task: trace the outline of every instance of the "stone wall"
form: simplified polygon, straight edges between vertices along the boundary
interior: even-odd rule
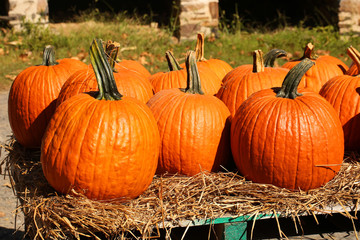
[[[206,36],[217,30],[219,17],[218,0],[180,0],[180,7],[181,8],[180,15],[180,40],[192,39],[196,39],[197,32],[203,32]]]
[[[360,34],[360,0],[342,0],[340,1],[339,14],[339,22],[338,24],[340,33],[342,34],[351,32],[355,33]]]
[[[11,20],[9,22],[15,29],[19,29],[22,21],[24,18],[26,22],[27,21],[43,23],[45,24],[48,23],[48,4],[47,0],[9,0],[9,10],[8,15]]]

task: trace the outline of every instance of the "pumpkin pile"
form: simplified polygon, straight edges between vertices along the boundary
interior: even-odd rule
[[[59,193],[70,194],[74,191],[94,200],[121,201],[136,198],[148,188],[156,174],[164,177],[178,174],[192,177],[200,172],[237,171],[248,180],[258,183],[271,184],[294,191],[315,189],[329,182],[339,171],[343,161],[344,149],[356,150],[360,149],[360,140],[353,135],[358,126],[358,80],[353,67],[349,68],[338,59],[330,56],[313,57],[313,44],[306,44],[303,58],[289,62],[280,67],[274,67],[275,58],[286,55],[285,50],[275,49],[264,56],[260,49],[253,51],[253,63],[233,68],[221,59],[204,59],[204,35],[199,33],[195,51],[188,51],[185,63],[179,64],[170,50],[165,53],[169,68],[168,72],[149,73],[141,64],[116,58],[120,46],[115,42],[95,39],[90,48],[91,66],[72,59],[55,60],[53,47],[45,47],[43,64],[25,69],[14,81],[9,94],[9,120],[16,140],[25,148],[40,148],[43,173],[50,185]],[[351,46],[347,52],[354,62],[353,66],[360,67],[360,54]]]

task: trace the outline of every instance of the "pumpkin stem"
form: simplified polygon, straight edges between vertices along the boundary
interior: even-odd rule
[[[301,60],[305,58],[313,59],[313,60],[317,58],[317,57],[318,56],[314,55],[313,54],[314,45],[311,43],[307,43],[307,45],[305,47],[303,57],[302,56]]]
[[[93,67],[98,84],[99,92],[96,99],[101,100],[120,100],[122,96],[118,91],[113,73],[112,69],[110,65],[104,50],[101,40],[97,39],[94,39],[91,45],[90,50],[90,57],[91,63]]]
[[[204,33],[198,33],[197,36],[197,40],[195,48],[196,56],[196,60],[199,61],[206,61],[206,59],[204,57]]]
[[[55,51],[53,46],[49,45],[46,45],[43,52],[43,60],[41,65],[46,66],[51,66],[59,64],[56,60],[55,57]]]
[[[264,63],[265,67],[274,67],[274,65],[276,58],[284,57],[287,56],[287,52],[281,49],[273,49],[268,52],[268,53],[264,55]]]
[[[174,56],[172,52],[168,50],[167,52],[166,50],[165,56],[167,60],[168,64],[169,71],[175,71],[183,69],[180,66],[180,65]]]
[[[118,72],[115,67],[116,61],[118,54],[120,46],[121,45],[117,42],[113,42],[115,41],[108,40],[105,46],[105,51],[109,61],[110,65],[113,70],[113,72]]]
[[[286,76],[282,84],[281,90],[277,93],[276,97],[280,97],[285,98],[294,99],[297,97],[303,95],[296,90],[298,90],[298,86],[303,76],[315,63],[308,58],[304,58],[304,59],[290,70]]]
[[[188,51],[186,57],[186,61],[185,61],[187,72],[187,88],[183,89],[179,89],[186,93],[197,94],[201,94],[203,95],[204,93],[201,88],[201,83],[195,56],[194,57],[195,53],[194,51]]]
[[[253,72],[256,73],[264,72],[265,68],[264,65],[263,52],[260,50],[255,50],[253,53]]]
[[[347,49],[347,53],[348,55],[352,60],[353,61],[352,65],[356,65],[357,68],[360,73],[360,55],[359,51],[352,46],[351,46]],[[344,73],[348,75],[350,74]]]

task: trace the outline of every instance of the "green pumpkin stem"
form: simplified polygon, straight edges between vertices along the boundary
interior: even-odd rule
[[[298,90],[298,86],[303,76],[315,63],[308,58],[305,58],[299,63],[290,70],[286,76],[282,84],[281,90],[277,93],[276,97],[294,99],[297,97],[303,95],[296,90]]]
[[[120,100],[122,96],[118,91],[113,73],[112,69],[109,63],[100,39],[95,39],[91,45],[90,50],[90,59],[94,70],[98,85],[99,91],[98,96],[97,94],[96,99],[101,100]]]
[[[206,61],[206,59],[204,57],[204,33],[198,33],[197,36],[197,40],[195,48],[196,56],[196,60],[199,61]]]
[[[46,66],[51,66],[59,64],[56,60],[55,57],[55,51],[53,46],[49,45],[48,45],[44,48],[43,55],[43,60],[41,65]]]
[[[108,57],[109,62],[111,67],[113,70],[113,72],[118,72],[115,67],[116,61],[118,54],[120,46],[120,44],[116,42],[109,40],[106,44],[105,48],[106,54]]]
[[[196,58],[195,57],[195,52],[193,51],[188,51],[186,57],[186,61],[185,61],[187,72],[187,87],[184,89],[180,89],[186,93],[197,94],[204,94],[204,93],[201,88],[200,76],[199,75]]]
[[[167,60],[168,64],[169,71],[175,71],[183,69],[180,66],[180,65],[174,56],[172,52],[168,50],[167,52],[166,50],[165,56]]]
[[[265,53],[264,59],[264,63],[265,67],[274,67],[275,60],[278,58],[287,56],[287,52],[281,49],[271,49],[266,55]]]
[[[256,73],[264,72],[265,68],[264,65],[263,52],[260,50],[255,50],[253,53],[253,72]]]
[[[347,53],[348,55],[352,60],[353,61],[352,65],[356,65],[357,68],[360,73],[360,55],[359,51],[352,46],[351,46],[347,49]],[[347,73],[344,74],[349,75],[349,73],[347,72]],[[348,71],[351,69],[349,67],[349,70]]]

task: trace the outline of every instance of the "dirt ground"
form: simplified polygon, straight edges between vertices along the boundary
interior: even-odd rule
[[[23,227],[24,218],[22,212],[19,213],[15,219],[17,204],[17,199],[14,194],[8,177],[4,173],[4,169],[1,169],[0,180],[0,239],[3,240],[18,239],[22,239],[24,234],[24,225]],[[3,90],[0,94],[0,142],[3,143],[8,139],[11,134],[11,129],[8,121],[7,106],[8,92]],[[6,153],[2,148],[1,156],[1,160],[5,157]],[[18,231],[14,232],[16,228]]]

